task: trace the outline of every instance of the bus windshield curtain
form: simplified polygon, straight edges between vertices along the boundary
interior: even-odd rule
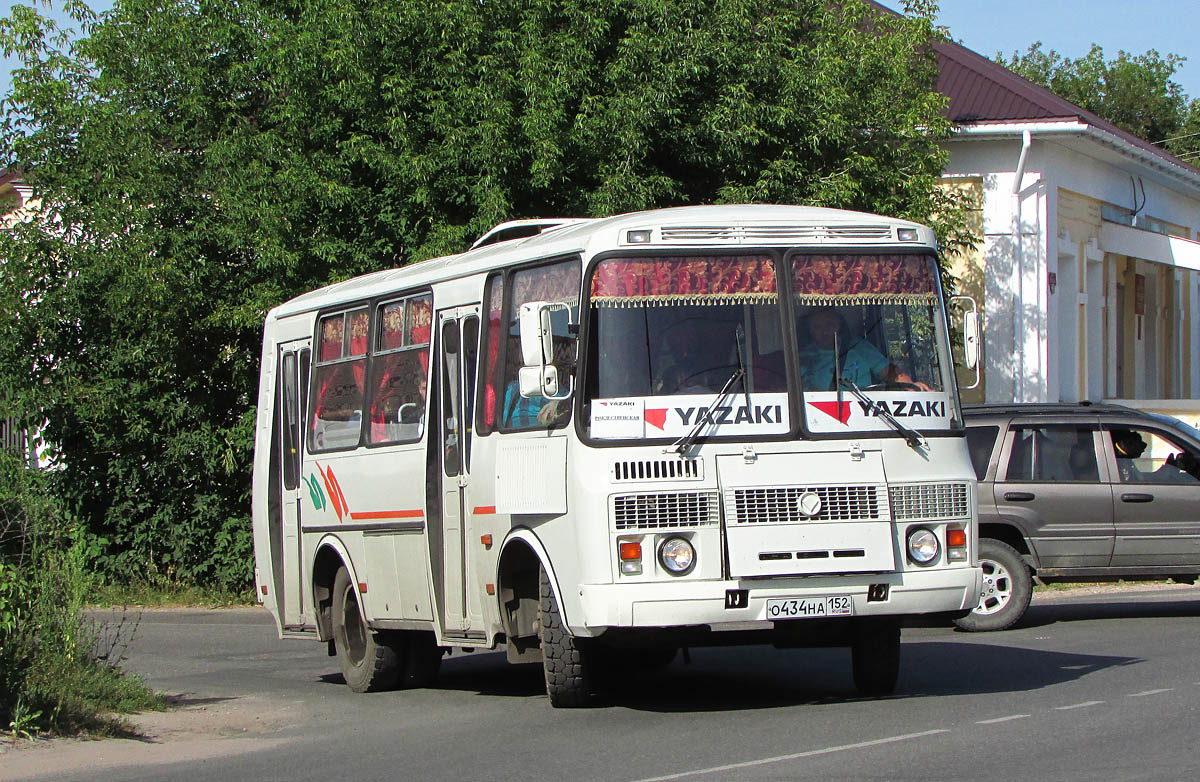
[[[684,304],[714,305],[775,302],[778,288],[771,258],[760,256],[706,257],[681,256],[640,259],[616,259],[602,262],[597,268],[591,281],[590,298],[594,304],[604,307],[661,306]]]
[[[922,255],[896,256],[864,255],[838,255],[834,256],[798,256],[792,260],[792,283],[796,299],[806,304],[933,304],[937,297],[932,257]]]

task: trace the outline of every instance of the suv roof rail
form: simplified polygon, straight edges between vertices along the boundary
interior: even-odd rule
[[[1111,403],[1084,400],[1079,402],[1037,403],[979,403],[963,405],[964,413],[979,414],[1000,414],[1045,415],[1061,414],[1075,410],[1093,413],[1115,412],[1124,413],[1138,413],[1142,412],[1130,407]]]

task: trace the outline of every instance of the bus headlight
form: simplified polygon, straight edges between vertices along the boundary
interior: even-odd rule
[[[907,537],[907,546],[909,558],[916,564],[926,565],[934,561],[940,552],[940,546],[937,536],[929,529],[921,527],[910,530]]]
[[[696,558],[695,549],[689,541],[680,537],[673,537],[664,541],[659,548],[658,557],[661,564],[666,570],[675,575],[683,575],[689,572],[694,566]]]

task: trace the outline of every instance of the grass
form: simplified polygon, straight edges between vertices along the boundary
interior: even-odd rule
[[[186,607],[209,608],[245,607],[257,605],[253,590],[238,591],[181,584],[164,578],[151,578],[124,584],[109,584],[97,585],[89,591],[88,602],[91,607],[110,607],[139,606],[149,608],[175,608]]]

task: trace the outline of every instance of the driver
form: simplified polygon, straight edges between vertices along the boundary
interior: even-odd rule
[[[839,354],[838,359],[842,376],[861,388],[897,378],[895,368],[882,353],[866,340],[852,340],[848,335],[841,315],[835,307],[822,307],[811,312],[808,317],[809,343],[801,346],[799,353],[800,372],[804,390],[836,390],[835,377],[835,343]]]

